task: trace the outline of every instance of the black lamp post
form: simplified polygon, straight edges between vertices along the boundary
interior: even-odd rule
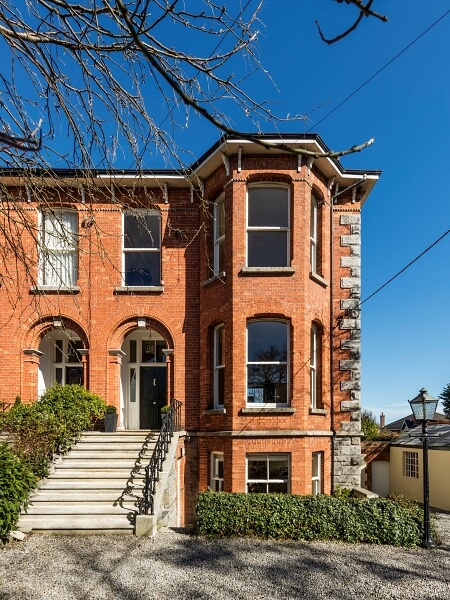
[[[429,505],[429,485],[428,462],[428,442],[427,421],[434,419],[437,406],[438,400],[429,395],[426,389],[422,388],[417,396],[413,400],[409,401],[412,410],[416,421],[422,421],[422,434],[418,437],[421,439],[423,448],[423,496],[424,518],[424,529],[422,541],[422,546],[428,548],[436,547],[436,543],[431,538],[430,518]]]

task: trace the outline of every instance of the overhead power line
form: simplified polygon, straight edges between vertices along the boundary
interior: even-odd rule
[[[373,297],[394,280],[416,262],[450,233],[450,229],[449,229],[428,247],[409,263],[402,269],[371,294],[358,305],[358,309],[366,302]]]
[[[344,104],[391,64],[426,34],[450,13],[449,9],[412,41],[370,77],[349,95],[309,129],[307,133],[311,132],[314,129]]]

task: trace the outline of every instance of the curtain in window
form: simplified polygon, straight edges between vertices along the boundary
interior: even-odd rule
[[[71,287],[75,285],[77,280],[77,245],[78,217],[77,213],[71,212],[61,212],[57,213],[44,213],[42,217],[43,221],[43,244],[41,249],[42,279],[42,284],[48,286],[55,287],[66,286]]]

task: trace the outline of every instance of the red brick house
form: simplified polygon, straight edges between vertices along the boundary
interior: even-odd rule
[[[86,173],[56,169],[52,172],[0,171],[1,199],[11,235],[2,252],[0,352],[3,360],[0,378],[3,399],[11,401],[19,394],[24,401],[34,400],[52,383],[81,383],[118,408],[121,429],[145,429],[159,427],[159,407],[173,397],[182,402],[183,425],[186,432],[180,452],[179,488],[186,491],[185,523],[192,521],[193,500],[197,490],[254,491],[282,491],[304,494],[332,491],[333,485],[360,485],[360,211],[381,172],[346,169],[331,157],[311,159],[279,149],[281,143],[319,153],[329,150],[317,134],[298,134],[277,138],[266,135],[260,138],[273,146],[269,149],[243,140],[222,138],[186,174],[167,170],[155,172],[101,171]],[[16,262],[15,253],[27,258]]]

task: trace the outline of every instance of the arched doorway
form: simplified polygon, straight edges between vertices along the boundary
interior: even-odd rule
[[[159,333],[152,329],[136,330],[127,336],[122,345],[122,350],[124,354],[121,371],[124,423],[126,429],[159,429],[161,425],[161,407],[167,404],[167,366],[163,349],[167,348],[167,343]]]
[[[46,333],[42,339],[38,349],[44,354],[40,359],[38,379],[38,395],[40,396],[44,393],[46,389],[57,383],[62,385],[75,384],[83,385],[84,381],[84,375],[81,355],[79,351],[83,349],[83,343],[79,336],[71,329],[63,329],[55,328]]]

